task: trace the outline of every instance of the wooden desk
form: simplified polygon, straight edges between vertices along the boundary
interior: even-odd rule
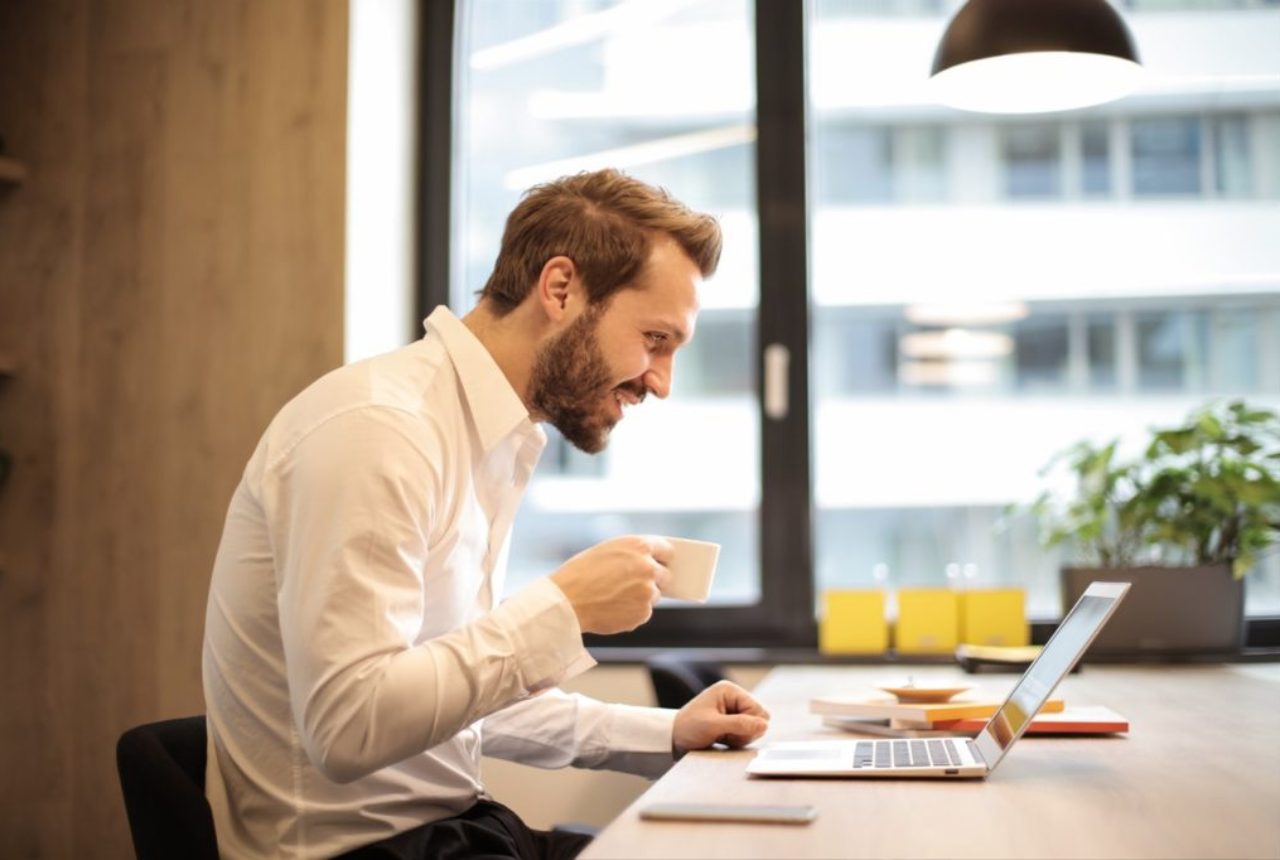
[[[1117,737],[1022,738],[986,781],[748,779],[743,770],[753,751],[698,752],[686,756],[595,839],[582,858],[876,857],[1280,858],[1280,663],[1203,666],[1088,666],[1059,685],[1067,704],[1105,704],[1130,719],[1131,734]],[[781,667],[766,676],[755,692],[774,717],[764,741],[854,736],[827,729],[806,710],[810,696],[899,680],[909,671],[919,681],[962,677],[1002,694],[1015,681],[1012,675],[964,676],[957,668],[897,667]],[[640,821],[637,810],[657,801],[790,804],[812,804],[819,818],[809,826]]]

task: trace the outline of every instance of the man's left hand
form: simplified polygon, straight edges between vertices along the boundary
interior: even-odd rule
[[[677,757],[690,750],[707,748],[718,742],[733,748],[740,748],[763,735],[768,726],[769,714],[746,690],[728,681],[720,681],[704,690],[677,712],[673,732],[673,747]]]

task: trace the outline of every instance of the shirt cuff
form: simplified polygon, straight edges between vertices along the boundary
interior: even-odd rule
[[[616,704],[608,704],[610,746],[619,751],[647,753],[651,752],[672,755],[674,722],[677,712],[673,709]]]
[[[502,603],[495,612],[510,620],[511,637],[515,645],[522,685],[528,696],[555,686],[597,665],[583,644],[581,631],[576,614],[564,593],[549,578],[543,577],[536,580]]]
[[[676,710],[616,704],[608,704],[605,725],[609,748],[593,766],[655,779],[664,774],[674,764],[673,733]]]

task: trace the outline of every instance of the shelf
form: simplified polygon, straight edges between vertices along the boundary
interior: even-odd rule
[[[0,156],[0,182],[14,184],[21,184],[25,179],[27,175],[27,169],[22,163],[11,158]]]

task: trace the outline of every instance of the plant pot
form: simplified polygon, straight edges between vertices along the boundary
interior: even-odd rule
[[[1129,657],[1147,655],[1230,655],[1239,653],[1244,641],[1244,582],[1233,576],[1230,563],[1195,567],[1165,567],[1159,566],[1108,568],[1065,567],[1060,570],[1064,610],[1072,606],[1090,583],[1097,581],[1127,582],[1133,585],[1110,620],[1092,644],[1086,656]]]

